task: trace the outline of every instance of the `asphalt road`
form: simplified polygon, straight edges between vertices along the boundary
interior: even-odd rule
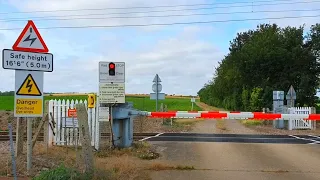
[[[159,134],[155,136],[142,139],[148,141],[165,141],[188,142],[221,142],[244,143],[271,143],[292,144],[315,144],[320,145],[320,136],[308,135],[267,135],[245,134],[214,134],[192,133],[162,133],[164,134]]]
[[[314,137],[306,135],[295,136],[279,135],[254,135],[232,134],[206,134],[176,133],[166,133],[145,140],[154,145],[157,151],[161,153],[160,162],[166,165],[194,166],[195,170],[169,170],[152,172],[152,179],[159,180],[190,180],[198,179],[201,180],[252,180],[284,180],[288,179],[293,180],[320,180],[320,146],[319,137]]]

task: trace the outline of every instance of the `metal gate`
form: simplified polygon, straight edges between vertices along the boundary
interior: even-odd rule
[[[298,119],[292,119],[294,120],[289,120],[288,128],[289,130],[300,129],[315,129],[316,127],[314,122],[310,120]],[[289,113],[292,114],[312,114],[312,108],[310,107],[294,107],[292,108],[288,108]]]

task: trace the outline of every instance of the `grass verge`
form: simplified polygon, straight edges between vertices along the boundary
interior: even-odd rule
[[[159,100],[159,105],[162,103],[168,107],[168,110],[173,111],[186,111],[191,110],[191,106],[190,98],[168,98],[163,100]],[[149,95],[148,97],[141,96],[143,97],[135,96],[126,96],[126,102],[133,102],[134,109],[135,108],[139,110],[150,111],[155,111],[155,101],[150,99]],[[14,108],[14,96],[0,96],[0,110],[8,110],[12,111]],[[70,99],[77,100],[86,100],[88,96],[84,95],[74,95],[70,96],[44,96],[44,100],[49,100],[53,99],[62,100],[72,100]],[[200,111],[202,109],[196,105],[194,107],[195,112],[196,111]]]
[[[149,174],[145,170],[149,168],[151,163],[149,160],[157,159],[160,155],[151,149],[153,148],[146,142],[136,142],[132,147],[121,149],[101,149],[101,151],[94,153],[94,175],[83,174],[84,167],[82,166],[81,147],[79,147],[77,153],[74,148],[67,148],[54,146],[48,150],[48,155],[46,152],[44,146],[40,144],[36,144],[33,154],[33,166],[30,176],[37,180],[42,179],[56,179],[57,176],[60,179],[79,179],[83,180],[92,179],[113,179],[111,180],[133,179],[150,180]],[[25,168],[26,154],[25,152],[17,161],[18,174],[25,177],[27,173]],[[0,175],[12,174],[10,163],[4,169],[0,168]]]

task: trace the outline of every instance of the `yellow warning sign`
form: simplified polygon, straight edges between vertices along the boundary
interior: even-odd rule
[[[20,95],[33,96],[42,96],[42,94],[37,85],[31,74],[28,74],[28,75],[16,93],[16,95]]]
[[[42,115],[42,110],[43,106],[42,99],[28,99],[18,98],[17,100],[16,98],[16,103],[15,114],[18,115]]]

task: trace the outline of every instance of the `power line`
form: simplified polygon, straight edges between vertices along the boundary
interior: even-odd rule
[[[267,6],[289,4],[289,5],[296,4],[304,4],[315,3],[320,2],[319,0],[296,2],[291,1],[293,0],[280,0],[278,1],[262,1],[235,3],[218,3],[198,4],[181,5],[163,6],[159,6],[139,7],[133,7],[113,8],[102,8],[82,9],[77,9],[57,10],[37,11],[32,11],[12,12],[0,12],[0,14],[17,14],[34,13],[55,12],[75,12],[88,10],[93,11],[109,10],[113,9],[114,10],[119,9],[117,10],[124,9],[150,9],[162,7],[182,7],[186,6],[187,7],[202,6],[206,6],[221,5],[226,4],[230,5],[237,4],[243,4],[245,3],[249,5],[240,5],[228,6],[208,7],[200,8],[180,9],[159,10],[132,12],[111,13],[106,14],[108,15],[115,14],[129,14],[142,13],[163,12],[181,11],[190,10],[196,10],[217,9],[222,9],[236,7],[246,7],[261,6],[265,5]],[[258,4],[257,3],[263,2],[281,2],[279,3]],[[247,3],[252,3],[250,4]]]
[[[160,10],[144,11],[126,12],[106,13],[85,14],[68,15],[64,15],[46,16],[37,16],[24,18],[22,19],[31,19],[36,20],[34,19],[50,18],[69,17],[76,17],[91,16],[110,15],[129,14],[149,13],[166,12],[171,12],[188,11],[201,10],[224,9],[234,7],[240,7],[257,6],[261,7],[262,6],[270,6],[288,4],[290,5],[295,4],[302,4],[315,3],[320,2],[320,0],[314,0],[316,1],[300,2],[281,3],[273,4],[257,4],[241,6],[232,6],[214,7],[194,8],[177,9],[165,10]],[[23,18],[7,18],[9,19],[0,19],[1,20],[18,20]]]
[[[137,27],[156,26],[164,26],[179,25],[198,24],[220,23],[231,22],[253,21],[262,20],[271,20],[288,19],[307,18],[309,18],[320,17],[320,15],[309,15],[307,16],[294,16],[280,17],[260,18],[240,19],[226,20],[222,20],[202,21],[184,22],[164,23],[144,24],[134,24],[114,25],[97,25],[77,26],[59,26],[45,27],[41,27],[37,29],[74,29],[93,28],[108,28],[127,27]],[[23,28],[2,28],[0,31],[9,30],[20,30]]]
[[[65,18],[46,18],[35,20],[38,21],[46,21],[73,20],[77,20],[92,19],[96,20],[99,19],[126,19],[145,18],[156,18],[171,17],[175,17],[194,16],[200,16],[217,15],[236,14],[262,13],[266,13],[293,12],[305,12],[316,11],[320,11],[320,9],[295,9],[293,10],[277,10],[253,11],[248,11],[228,12],[221,12],[215,13],[217,12],[205,13],[185,14],[181,14],[163,15],[159,15],[139,16],[123,16],[103,17],[85,17]],[[0,22],[5,22],[22,21],[26,21],[33,18],[28,18],[26,19],[0,19]]]

